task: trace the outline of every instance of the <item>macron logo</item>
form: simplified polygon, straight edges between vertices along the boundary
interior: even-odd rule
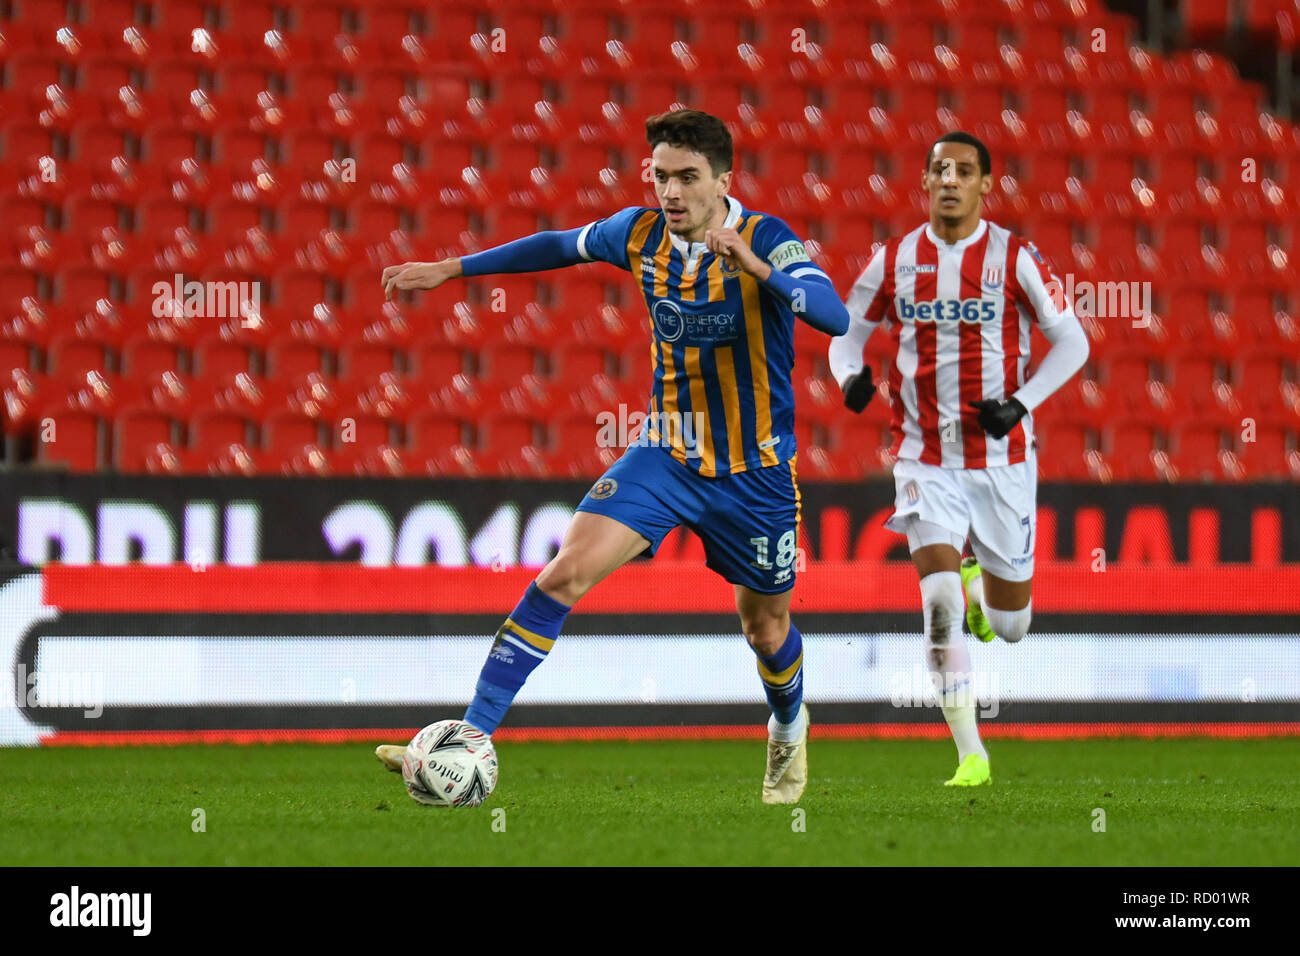
[[[51,897],[50,925],[57,927],[132,927],[134,936],[148,936],[151,929],[151,893],[80,893],[78,886],[73,885],[69,894],[57,893]]]

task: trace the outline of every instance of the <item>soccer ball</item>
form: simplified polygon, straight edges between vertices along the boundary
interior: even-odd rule
[[[472,807],[483,803],[497,785],[498,762],[494,746],[488,736],[463,720],[443,720],[423,728],[407,746],[403,761],[402,773],[408,793],[419,804],[442,807]]]

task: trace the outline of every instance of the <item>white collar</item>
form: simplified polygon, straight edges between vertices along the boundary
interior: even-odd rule
[[[691,258],[693,252],[697,254],[704,249],[704,242],[691,243],[678,236],[670,231],[669,236],[673,247],[681,253],[684,257]],[[724,197],[728,204],[728,213],[721,228],[734,228],[742,215],[742,207],[739,201],[729,195]]]
[[[969,236],[950,244],[936,235],[931,224],[927,223],[925,229],[927,238],[937,247],[955,250],[963,249],[981,239],[987,230],[987,222],[981,218],[978,223],[976,228]]]

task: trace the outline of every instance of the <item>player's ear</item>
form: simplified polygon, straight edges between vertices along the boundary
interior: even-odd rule
[[[980,190],[981,196],[987,196],[991,192],[993,184],[991,174],[986,174],[982,176]]]
[[[729,193],[732,179],[732,170],[727,170],[718,176],[717,182],[718,196],[724,196]]]

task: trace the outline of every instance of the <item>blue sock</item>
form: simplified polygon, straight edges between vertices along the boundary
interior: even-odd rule
[[[540,590],[535,582],[530,584],[516,608],[498,631],[477,683],[475,696],[463,719],[488,735],[495,731],[530,673],[541,663],[552,648],[570,608],[553,599]]]
[[[772,713],[780,723],[789,724],[797,719],[802,700],[802,674],[803,652],[800,633],[791,621],[788,635],[783,645],[775,654],[768,656],[758,655],[758,669]]]

